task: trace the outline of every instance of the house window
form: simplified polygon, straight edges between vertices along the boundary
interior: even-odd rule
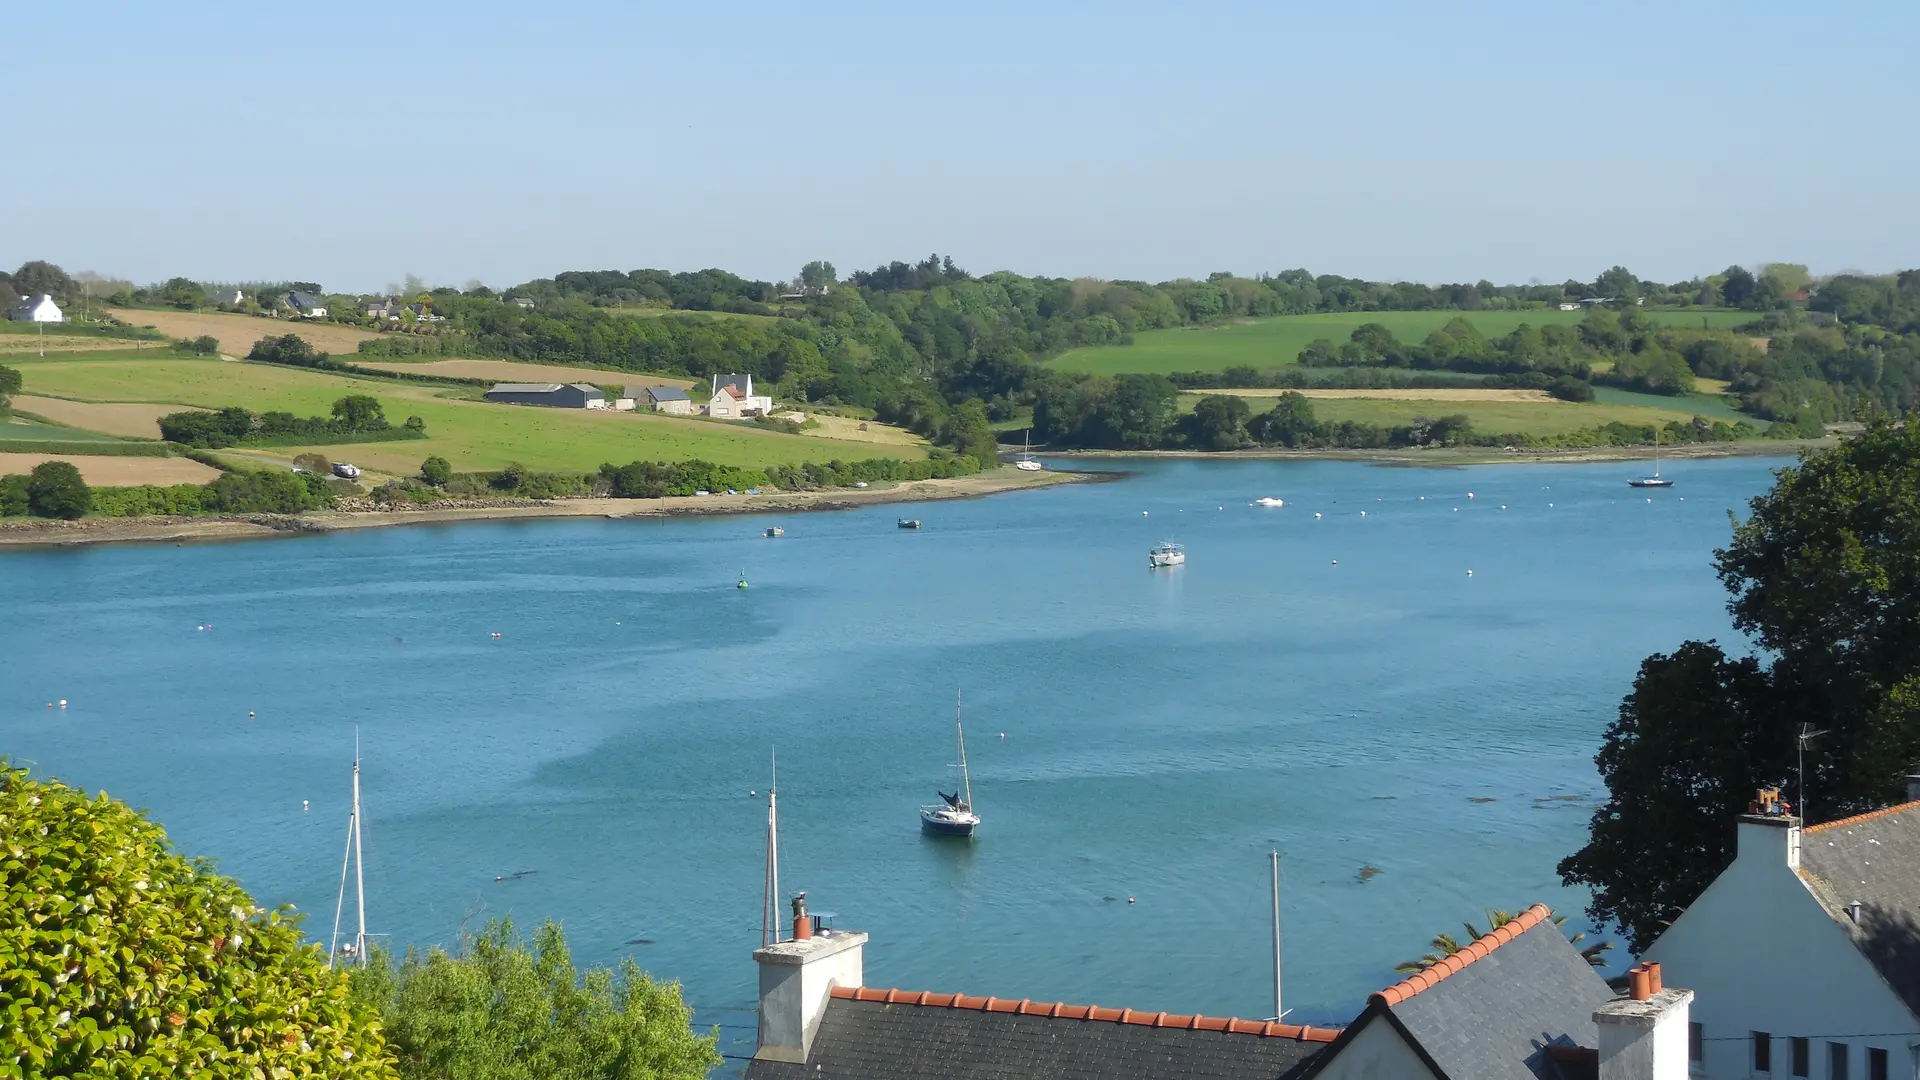
[[[1844,1043],[1834,1042],[1828,1042],[1829,1067],[1827,1080],[1850,1080],[1849,1072],[1848,1045]]]
[[[1688,1056],[1691,1063],[1697,1064],[1703,1061],[1703,1031],[1701,1022],[1689,1022],[1688,1029]]]
[[[1871,1047],[1867,1049],[1868,1080],[1888,1080],[1888,1052],[1883,1048]]]
[[[1771,1038],[1768,1032],[1753,1031],[1751,1034],[1753,1071],[1763,1073],[1771,1073]]]
[[[1810,1040],[1805,1037],[1791,1037],[1790,1042],[1791,1064],[1791,1073],[1793,1077],[1800,1078],[1810,1077]]]

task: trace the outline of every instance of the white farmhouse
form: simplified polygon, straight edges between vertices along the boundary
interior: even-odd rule
[[[751,374],[713,375],[710,399],[705,411],[711,417],[731,419],[752,418],[767,415],[774,408],[771,396],[755,395]]]
[[[63,313],[48,294],[42,294],[36,299],[24,299],[9,312],[10,320],[15,321],[45,323],[59,323],[65,321]]]
[[[1920,800],[1805,829],[1773,791],[1764,791],[1737,823],[1736,859],[1645,952],[1643,959],[1660,963],[1671,981],[1695,989],[1699,996],[1692,1014],[1693,1075],[1711,1080],[1758,1077],[1882,1080],[1920,1076]],[[1909,778],[1909,798],[1920,797],[1920,778]]]

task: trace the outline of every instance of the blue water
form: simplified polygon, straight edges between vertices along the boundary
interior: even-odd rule
[[[1631,464],[1407,469],[1324,462],[1165,462],[1118,482],[915,507],[923,531],[896,530],[896,510],[666,521],[584,519],[395,529],[245,543],[8,553],[0,558],[0,753],[151,810],[183,851],[213,857],[265,903],[295,903],[325,938],[338,885],[356,724],[363,754],[369,924],[399,943],[445,942],[492,914],[563,921],[580,960],[604,964],[623,954],[683,984],[704,1019],[750,1047],[765,815],[769,749],[779,748],[784,884],[870,934],[868,984],[1230,1015],[1265,1016],[1270,1004],[1267,850],[1283,851],[1288,999],[1296,1020],[1344,1020],[1436,931],[1541,900],[1580,918],[1583,895],[1560,887],[1553,864],[1579,844],[1599,787],[1591,758],[1641,658],[1691,637],[1732,637],[1710,553],[1780,461],[1675,462],[1678,489],[1645,495],[1624,486]],[[965,687],[979,837],[971,844],[922,838],[914,809],[952,782],[954,688]],[[1150,572],[1144,552],[1165,537],[1187,543],[1189,565]],[[1280,511],[1249,506],[1263,494],[1287,499]]]

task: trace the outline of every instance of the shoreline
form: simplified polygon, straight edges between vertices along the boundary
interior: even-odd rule
[[[123,543],[174,543],[261,539],[402,526],[578,517],[625,519],[845,510],[874,505],[934,502],[1122,478],[1124,473],[1053,471],[1026,473],[1007,467],[973,476],[903,482],[889,487],[748,495],[671,496],[655,499],[582,498],[436,509],[430,506],[407,506],[391,509],[317,511],[295,515],[257,514],[208,517],[86,518],[78,520],[12,519],[0,523],[0,548],[67,548]]]
[[[1265,448],[1229,451],[1159,450],[1084,450],[1044,451],[1048,458],[1137,460],[1186,459],[1305,461],[1324,460],[1362,462],[1394,466],[1447,468],[1474,465],[1505,464],[1569,464],[1651,460],[1657,455],[1655,446],[1640,446],[1505,450],[1488,447],[1459,447],[1380,449],[1303,449]],[[1657,453],[1662,461],[1743,457],[1795,457],[1803,450],[1828,448],[1840,444],[1837,438],[1810,440],[1750,440],[1733,443],[1704,443],[1659,447]]]

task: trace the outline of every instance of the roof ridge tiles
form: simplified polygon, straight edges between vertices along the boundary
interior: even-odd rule
[[[1501,945],[1511,941],[1551,917],[1551,910],[1544,904],[1536,903],[1512,919],[1437,962],[1371,995],[1369,1000],[1389,1006],[1397,1005],[1426,990],[1475,961],[1484,958]]]
[[[1105,1008],[1096,1005],[1076,1006],[1061,1002],[1039,1003],[1025,998],[1016,1003],[1009,999],[882,988],[835,986],[830,989],[831,998],[895,1005],[917,1005],[1074,1020],[1254,1035],[1330,1044],[1339,1034],[1338,1029],[1320,1028],[1261,1020],[1249,1020],[1136,1010]]]
[[[1908,801],[1879,809],[1803,828],[1803,834],[1818,832],[1860,823],[1920,806],[1920,802]]]

